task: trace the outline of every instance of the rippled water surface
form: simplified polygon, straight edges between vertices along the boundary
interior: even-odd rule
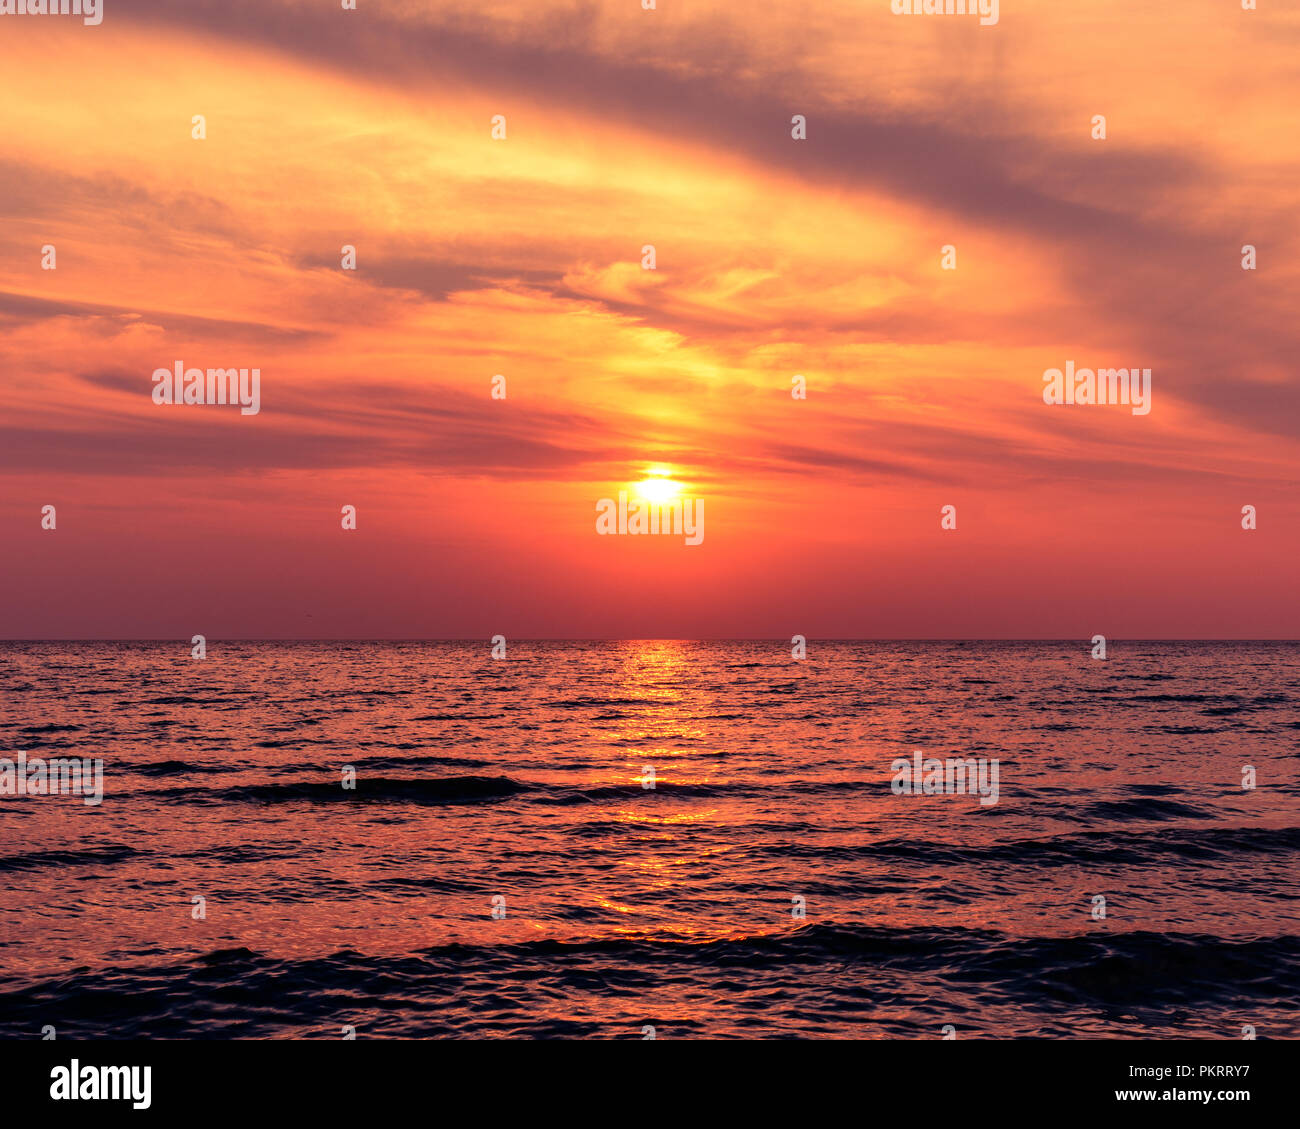
[[[181,643],[0,644],[0,755],[103,757],[106,796],[96,808],[75,797],[0,797],[0,1036],[36,1038],[47,1023],[63,1037],[331,1037],[352,1024],[360,1036],[533,1036],[662,1037],[936,1037],[947,1023],[962,1037],[1237,1037],[1248,1023],[1263,1037],[1300,1037],[1300,644],[1120,643],[1100,662],[1081,644],[813,643],[803,663],[782,643],[513,643],[502,661],[485,644],[213,643],[201,662]],[[924,754],[999,759],[999,802],[966,795],[898,796],[890,790],[892,760]],[[1242,789],[1244,765],[1254,766],[1259,787]],[[341,787],[345,765],[356,769],[356,790]],[[1094,896],[1106,898],[1105,920],[1093,920]]]

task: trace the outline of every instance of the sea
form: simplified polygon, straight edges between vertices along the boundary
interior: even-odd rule
[[[509,641],[503,658],[482,642],[227,642],[212,638],[200,660],[187,642],[0,642],[0,769],[17,758],[102,760],[103,796],[0,794],[0,1037],[23,1039],[735,1038],[752,1039],[1275,1039],[1300,1037],[1300,643],[1112,642],[1101,660],[1089,642],[809,642],[801,660],[788,641]],[[920,760],[977,762],[996,771],[996,801],[937,776],[931,793],[898,780]]]

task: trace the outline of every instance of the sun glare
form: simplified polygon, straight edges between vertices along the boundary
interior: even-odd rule
[[[650,477],[635,484],[635,490],[640,497],[648,501],[661,504],[672,501],[681,493],[681,484],[665,477]]]

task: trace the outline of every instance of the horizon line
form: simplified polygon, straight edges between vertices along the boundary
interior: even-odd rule
[[[244,643],[361,643],[378,644],[411,643],[491,644],[493,636],[455,637],[367,636],[300,637],[296,636],[237,637],[204,636],[205,642]],[[652,642],[703,643],[765,642],[789,645],[790,640],[783,636],[747,636],[685,637],[676,636],[596,637],[521,636],[504,636],[508,643],[648,643]],[[1028,637],[1008,636],[930,637],[874,637],[804,636],[805,642],[855,643],[1092,643],[1092,637]],[[1300,639],[1292,637],[1140,637],[1106,636],[1107,645],[1114,643],[1300,643]],[[0,638],[0,644],[27,643],[192,643],[192,637],[105,637]]]

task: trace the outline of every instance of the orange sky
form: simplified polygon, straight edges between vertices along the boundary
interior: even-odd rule
[[[1300,181],[1300,13],[1276,3],[1245,13],[1234,0],[1003,0],[996,28],[962,17],[893,17],[887,0],[744,3],[397,2],[106,0],[100,27],[69,17],[0,17],[0,68],[12,93],[0,113],[0,637],[231,637],[790,637],[1295,637],[1299,634],[1297,203]],[[654,467],[666,467],[705,508],[705,539],[597,536],[594,507]],[[175,364],[260,368],[262,411],[152,403],[152,372]],[[1043,371],[1077,365],[1151,368],[1153,411],[1043,404]],[[1242,244],[1258,246],[1259,270],[1241,270]],[[958,530],[940,530],[941,506],[957,506]],[[358,507],[357,531],[340,529],[342,505]],[[807,141],[791,139],[791,115],[807,116]],[[339,269],[343,244],[357,248],[357,271]],[[1245,504],[1258,507],[1259,530],[1241,530]],[[1093,114],[1107,116],[1107,140],[1091,139]],[[58,529],[40,529],[41,506],[53,504]],[[641,269],[642,245],[656,246],[657,270]],[[792,375],[807,378],[808,399],[791,399]],[[943,246],[957,247],[957,270],[940,269]],[[44,245],[56,246],[57,270],[41,269]]]

